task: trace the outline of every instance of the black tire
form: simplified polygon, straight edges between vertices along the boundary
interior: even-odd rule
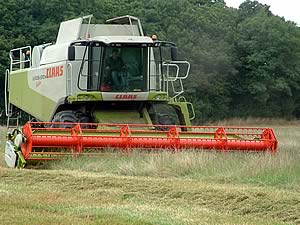
[[[171,128],[167,126],[171,125],[175,125],[175,123],[174,119],[173,119],[168,115],[164,114],[160,114],[158,115],[157,116],[157,124],[160,125],[168,125],[165,127],[157,127],[157,130],[167,131]]]
[[[53,117],[52,122],[73,123],[88,123],[90,122],[90,118],[85,114],[79,111],[67,110],[63,110],[65,111],[61,111],[55,114],[54,119]],[[70,128],[74,126],[73,124],[53,124],[52,127],[58,128]],[[82,128],[88,128],[87,125],[82,125]]]
[[[158,124],[163,125],[175,125],[175,123],[174,119],[172,119],[169,115],[163,114],[161,114],[156,117],[158,117],[157,121],[158,119]]]

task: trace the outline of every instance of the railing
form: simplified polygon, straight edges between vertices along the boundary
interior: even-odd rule
[[[187,102],[185,97],[184,96],[180,96],[178,99],[174,99],[178,101],[176,102],[186,102],[188,109],[189,115],[189,119],[191,120],[195,119],[195,113],[193,105],[191,102]]]
[[[10,71],[7,69],[5,73],[5,94],[4,92],[5,96],[5,112],[7,117],[10,117],[11,115],[11,108],[9,100],[9,77]]]
[[[188,108],[189,114],[189,119],[192,120],[195,118],[195,112],[192,103],[186,101],[185,97],[181,95],[184,93],[183,80],[187,78],[189,74],[190,70],[190,63],[186,61],[167,61],[162,63],[152,60],[150,63],[151,66],[149,79],[150,79],[150,83],[155,81],[155,83],[150,84],[150,90],[161,91],[169,93],[167,94],[176,102],[186,102]],[[182,77],[180,75],[180,65],[186,65],[186,70]],[[169,82],[171,85],[172,91],[174,95],[170,96],[169,87]],[[179,89],[176,89],[175,83],[179,81]],[[170,71],[174,68],[173,72]],[[152,74],[151,72],[152,68]]]
[[[72,64],[70,63],[68,63],[66,69],[67,72],[66,73],[67,76],[66,81],[67,86],[66,87],[66,94],[67,96],[72,94],[73,91],[72,88],[73,83],[72,78]]]
[[[161,66],[166,67],[166,73],[165,77],[166,85],[166,90],[169,90],[169,83],[171,84],[172,90],[174,94],[174,96],[170,97],[174,99],[174,100],[181,95],[184,91],[182,80],[186,79],[188,77],[190,69],[190,63],[187,61],[172,61],[168,62],[164,62]],[[186,65],[187,67],[186,72],[184,73],[184,77],[179,75],[180,69],[179,65]],[[176,69],[175,76],[170,76],[170,68],[173,67]],[[175,82],[179,82],[179,91],[175,86]]]
[[[21,69],[30,68],[31,68],[31,64],[32,52],[31,46],[27,46],[23,47],[10,50],[10,55],[9,53],[10,61],[10,71],[13,71]]]
[[[4,92],[5,102],[5,112],[7,119],[7,129],[15,128],[19,126],[19,120],[21,117],[21,115],[19,111],[13,111],[13,107],[10,103],[9,98],[9,79],[10,71],[8,68],[5,73],[5,88]],[[11,122],[12,120],[15,121],[14,125],[11,125]]]
[[[182,81],[188,77],[190,69],[190,63],[186,61],[168,61],[161,63],[157,61],[152,60],[150,64],[151,65],[150,72],[150,82],[155,82],[155,84],[152,83],[150,90],[157,90],[161,91],[166,92],[170,95],[169,90],[169,84],[171,85],[174,96],[170,96],[175,100],[178,97],[183,93],[184,93],[183,83]],[[180,65],[185,65],[187,66],[186,71],[183,76],[180,76]],[[180,90],[176,89],[175,83],[179,81],[179,89]],[[172,68],[174,68],[174,72],[171,72]]]

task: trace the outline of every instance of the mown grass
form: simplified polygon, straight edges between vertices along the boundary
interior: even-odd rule
[[[89,157],[81,157],[44,164],[34,169],[19,170],[6,168],[3,162],[0,163],[0,224],[300,224],[300,129],[296,122],[287,126],[280,124],[275,129],[279,142],[279,151],[276,155],[247,153],[190,152],[151,154],[141,154],[137,151],[125,156],[121,154],[110,154],[95,158]]]

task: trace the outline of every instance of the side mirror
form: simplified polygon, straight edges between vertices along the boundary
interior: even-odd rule
[[[70,61],[74,61],[75,59],[75,46],[71,45],[73,46],[69,46],[68,49],[68,60]]]
[[[177,52],[177,47],[171,47],[171,60],[174,61],[178,61]]]

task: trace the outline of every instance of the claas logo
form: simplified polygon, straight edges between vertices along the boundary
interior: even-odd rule
[[[35,81],[40,81],[45,79],[50,78],[60,77],[64,75],[64,71],[63,66],[58,66],[54,67],[46,68],[46,74],[37,75],[32,77],[32,80]],[[40,83],[36,86],[38,86],[42,83],[38,82]]]
[[[114,97],[117,99],[136,99],[137,97],[137,95],[135,94],[119,94]]]
[[[46,78],[51,78],[63,76],[63,66],[57,66],[55,67],[47,68],[46,71]]]

